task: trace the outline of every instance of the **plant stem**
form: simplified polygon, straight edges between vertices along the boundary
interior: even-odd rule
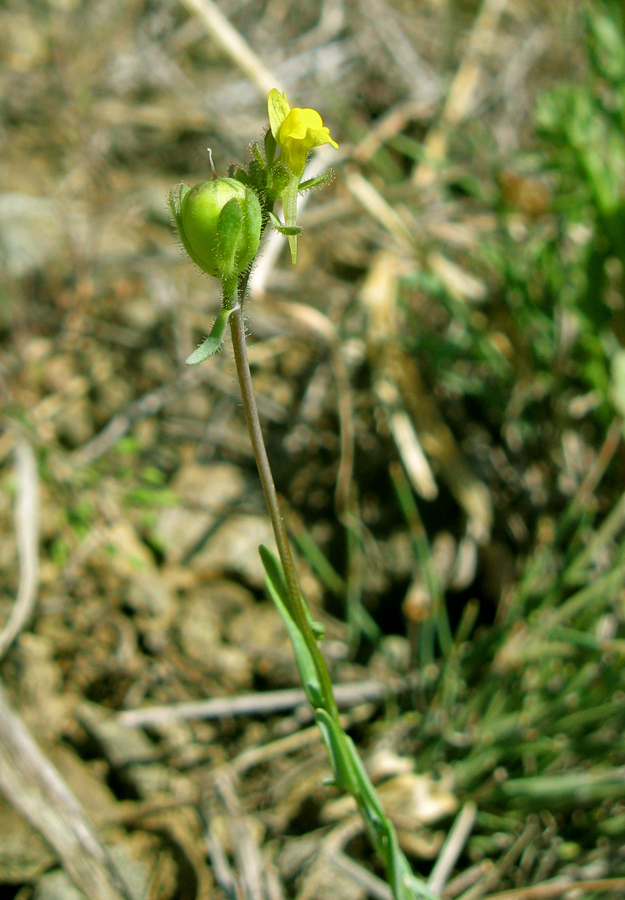
[[[245,415],[256,463],[282,566],[291,603],[293,617],[305,639],[312,656],[326,702],[326,711],[338,721],[338,711],[334,697],[330,676],[324,659],[319,649],[316,638],[310,626],[299,587],[295,566],[279,506],[277,495],[263,437],[248,359],[243,311],[240,305],[230,317],[230,323],[235,361]],[[238,288],[242,293],[244,286]]]

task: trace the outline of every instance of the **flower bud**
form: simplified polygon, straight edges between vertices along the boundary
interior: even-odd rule
[[[191,188],[183,184],[179,185],[170,193],[169,203],[183,246],[192,260],[205,272],[223,280],[238,276],[248,268],[257,253],[260,239],[262,215],[259,202],[255,192],[234,178],[222,178],[200,183]]]

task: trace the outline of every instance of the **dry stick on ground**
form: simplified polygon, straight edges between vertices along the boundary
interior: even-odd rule
[[[353,863],[354,868],[350,870],[341,864],[345,858],[349,863],[353,862],[343,852],[345,846],[363,832],[363,822],[359,817],[353,816],[345,819],[322,838],[320,849],[313,859],[308,861],[309,865],[297,895],[297,900],[313,900],[327,892],[326,870],[329,864],[342,871],[356,884],[362,884],[362,880],[369,875],[368,871],[357,863]],[[392,900],[393,895],[389,885],[371,874],[372,881],[366,886],[368,893],[375,897],[376,892],[369,889],[379,883],[386,892],[382,900]]]
[[[264,900],[263,883],[263,865],[260,850],[250,817],[244,815],[235,788],[235,784],[228,767],[223,767],[214,774],[214,786],[225,807],[234,857],[236,864],[239,884],[243,890],[245,900]]]
[[[20,718],[10,707],[0,682],[0,790],[17,811],[38,831],[56,853],[63,866],[74,882],[91,900],[133,900],[131,895],[85,816],[78,802],[56,770],[40,750]],[[35,456],[29,444],[22,440],[16,446],[18,495],[15,514],[20,575],[17,599],[0,638],[1,657],[26,625],[32,613],[36,599],[39,566],[38,553],[38,483]]]
[[[349,877],[355,884],[363,888],[367,894],[379,900],[393,900],[393,894],[387,883],[374,874],[341,851],[330,858],[332,865]]]
[[[178,721],[208,719],[261,714],[269,715],[307,705],[306,696],[302,689],[289,689],[226,697],[132,710],[127,710],[118,714],[117,721],[127,727],[142,727]],[[369,701],[378,701],[384,699],[395,686],[372,680],[335,686],[334,691],[338,706],[350,706]]]
[[[445,889],[443,895],[444,900],[449,897],[453,900],[461,895],[470,887],[482,879],[488,872],[492,870],[493,862],[489,859],[485,859],[470,866],[450,880]]]
[[[132,896],[85,816],[79,804],[56,770],[39,749],[19,716],[11,709],[0,681],[0,790],[17,811],[38,831],[51,847],[74,882],[91,900],[132,900]],[[29,444],[22,439],[16,446],[18,493],[15,515],[20,575],[17,599],[0,638],[0,657],[4,653],[26,625],[34,608],[38,582],[38,482],[35,456]]]
[[[0,684],[0,790],[15,808],[42,836],[57,855],[62,865],[75,884],[91,900],[136,900],[119,875],[108,853],[99,840],[80,805],[56,770],[41,752],[21,720],[9,706],[4,690]]]
[[[16,443],[15,452],[17,463],[16,473],[17,479],[17,497],[15,509],[15,523],[20,575],[17,596],[6,623],[0,635],[0,659],[4,656],[9,647],[26,626],[34,610],[37,593],[39,571],[38,554],[38,534],[39,530],[38,517],[38,479],[36,461],[32,447],[23,438]]]

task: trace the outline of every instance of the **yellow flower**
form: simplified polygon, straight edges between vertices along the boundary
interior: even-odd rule
[[[274,88],[269,93],[268,110],[272,134],[281,150],[280,160],[285,163],[289,170],[300,179],[303,174],[308,154],[312,148],[330,143],[337,149],[338,145],[330,135],[329,128],[324,126],[321,115],[313,109],[290,108],[286,96]]]

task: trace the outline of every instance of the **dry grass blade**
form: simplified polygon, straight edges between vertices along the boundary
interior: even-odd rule
[[[447,837],[428,880],[428,885],[434,893],[441,895],[458,858],[462,852],[474,824],[477,810],[475,803],[471,801],[464,805]]]
[[[181,0],[184,6],[192,13],[198,16],[207,30],[219,45],[228,55],[234,64],[244,72],[258,89],[264,99],[272,88],[281,89],[279,80],[266,66],[241,35],[231,24],[218,7],[212,0]]]
[[[437,180],[436,166],[445,160],[447,151],[448,129],[457,125],[469,114],[480,74],[480,55],[489,43],[489,38],[496,28],[497,23],[509,0],[484,0],[469,40],[467,52],[458,69],[453,81],[444,107],[438,122],[429,132],[423,147],[423,161],[414,169],[413,180],[417,187],[426,188]]]
[[[412,255],[414,247],[414,240],[409,230],[395,210],[387,201],[355,167],[347,167],[345,174],[346,185],[352,194],[372,217],[380,223],[393,237],[402,251]]]
[[[387,883],[373,874],[353,860],[343,852],[338,852],[330,858],[332,865],[349,877],[354,883],[364,888],[368,895],[379,900],[392,900],[393,895]]]
[[[545,883],[487,895],[483,900],[547,900],[551,898],[567,896],[575,891],[584,892],[593,892],[621,894],[625,892],[625,878],[607,878],[605,879],[591,879],[575,881],[565,881],[561,879]]]
[[[486,874],[483,879],[478,882],[461,896],[461,900],[478,900],[499,883],[501,879],[521,855],[525,849],[535,838],[539,830],[537,821],[532,819],[510,848],[503,856],[491,871]]]
[[[214,782],[215,788],[226,809],[230,834],[238,875],[238,881],[242,888],[245,900],[264,900],[263,883],[263,865],[257,839],[251,818],[243,814],[233,781],[228,770],[224,768],[215,774]]]

